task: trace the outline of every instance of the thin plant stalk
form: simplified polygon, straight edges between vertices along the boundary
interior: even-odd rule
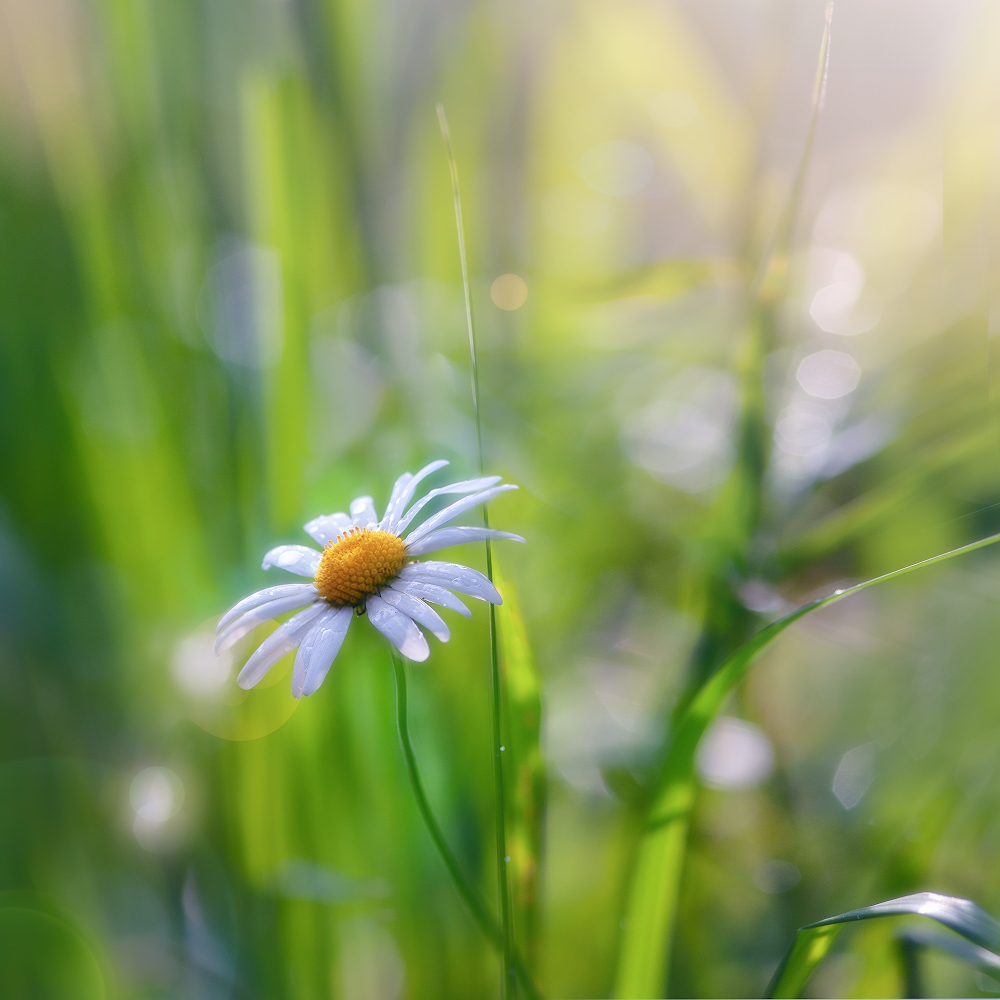
[[[771,348],[775,305],[786,281],[789,246],[811,156],[828,73],[833,2],[827,4],[813,93],[809,126],[788,199],[748,288],[752,319],[740,361],[744,395],[739,434],[738,461],[717,500],[711,546],[716,552],[716,564],[706,583],[709,611],[695,652],[692,675],[674,714],[672,740],[657,779],[637,851],[626,896],[614,995],[623,998],[661,995],[668,981],[671,949],[688,840],[688,820],[696,792],[690,771],[676,764],[678,752],[677,735],[723,672],[745,646],[752,620],[729,581],[730,566],[745,566],[762,513],[767,455],[767,432],[762,382],[764,356]]]
[[[825,101],[831,46],[831,32],[834,0],[828,0],[825,10],[824,24],[811,103],[811,113],[805,141],[789,195],[770,242],[762,255],[750,287],[753,296],[768,295],[765,287],[769,273],[776,263],[783,265],[783,258],[787,253],[811,158],[819,116]],[[782,278],[785,270],[782,266]]]
[[[648,934],[649,923],[659,930],[671,928],[676,905],[676,895],[685,851],[688,824],[696,793],[695,760],[699,742],[730,692],[744,679],[761,652],[788,627],[812,612],[839,602],[863,590],[1000,542],[1000,532],[844,589],[800,607],[780,619],[771,622],[740,647],[703,686],[676,726],[655,798],[646,817],[647,832],[641,844],[638,870],[648,878],[648,882],[634,881],[628,920],[638,917],[648,922],[626,940],[633,948],[622,957],[635,964],[619,969],[624,978],[616,985],[616,998],[662,996],[669,941]]]
[[[458,892],[485,936],[498,950],[502,950],[502,929],[474,889],[466,880],[457,861],[448,844],[430,806],[419,771],[408,728],[408,694],[405,661],[392,650],[391,654],[396,686],[397,728],[408,776],[417,806],[429,834]],[[525,963],[515,950],[511,956],[511,965],[530,1000],[542,1000]]]
[[[501,682],[499,665],[495,605],[489,603],[489,616],[492,702],[492,749],[496,867],[501,921],[503,972],[501,983],[501,997],[506,998],[514,981],[513,940],[505,829],[506,803],[502,753]],[[472,397],[476,429],[478,470],[481,477],[484,470],[476,340],[457,166],[453,152],[448,123],[443,105],[438,103],[436,109],[447,152],[452,183],[458,243],[463,285],[470,355]],[[493,570],[491,544],[488,538],[485,543],[487,577],[493,581]],[[488,514],[484,504],[482,511],[484,527],[489,528]]]

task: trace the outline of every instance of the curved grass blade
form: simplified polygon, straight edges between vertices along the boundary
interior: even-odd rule
[[[799,929],[794,942],[775,974],[765,995],[769,998],[792,998],[800,996],[809,978],[826,955],[845,924],[882,917],[905,915],[926,916],[949,928],[974,945],[976,956],[983,949],[987,955],[1000,949],[1000,921],[969,900],[926,892],[922,892],[854,910],[807,925]]]
[[[396,684],[397,730],[409,779],[416,803],[427,830],[459,894],[486,937],[501,952],[505,944],[502,930],[473,887],[469,884],[447,842],[428,801],[410,737],[408,722],[408,699],[405,661],[394,652],[390,651]],[[527,966],[516,950],[512,948],[510,962],[529,1000],[541,1000],[541,996],[534,984]]]
[[[887,519],[891,517],[932,478],[991,452],[996,447],[996,437],[991,427],[981,432],[933,446],[911,455],[909,465],[903,471],[832,512],[797,536],[780,542],[778,556],[783,573],[789,575],[803,567],[825,558],[865,532],[874,530]]]
[[[829,62],[833,0],[828,0],[817,62],[809,125],[789,194],[757,263],[746,293],[749,310],[746,330],[736,356],[736,370],[740,383],[740,413],[732,434],[735,458],[727,479],[718,491],[697,543],[704,554],[698,559],[694,579],[704,605],[702,630],[690,661],[687,681],[674,709],[674,719],[681,717],[696,692],[727,653],[750,634],[755,620],[732,589],[732,567],[746,567],[762,524],[766,501],[766,477],[773,434],[767,416],[764,370],[765,360],[778,346],[779,306],[788,286],[790,250],[823,103]]]
[[[627,903],[615,995],[620,998],[657,996],[662,994],[686,843],[687,827],[695,795],[694,760],[699,741],[728,694],[745,677],[758,654],[792,624],[811,612],[842,600],[862,590],[952,558],[1000,542],[999,533],[861,583],[801,607],[767,626],[738,649],[700,689],[677,724],[640,842]]]
[[[751,292],[756,298],[774,299],[778,287],[787,280],[787,255],[811,157],[819,115],[824,103],[829,66],[833,0],[827,0],[824,17],[824,28],[821,40],[811,104],[811,115],[803,149],[793,181],[790,193],[769,245],[762,256],[757,271],[751,284]]]
[[[546,802],[546,776],[541,744],[541,683],[513,584],[504,577],[498,562],[494,561],[494,581],[505,600],[496,613],[506,722],[504,771],[507,788],[507,844],[512,907],[512,930],[515,945],[531,967],[538,960],[541,929],[540,873],[542,861],[543,831]]]
[[[922,984],[920,957],[923,952],[930,950],[942,952],[995,978],[1000,974],[1000,956],[967,940],[920,927],[906,927],[895,934],[901,955],[904,987],[903,996],[910,998],[924,997],[926,991]]]

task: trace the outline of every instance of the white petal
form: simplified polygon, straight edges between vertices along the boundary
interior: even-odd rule
[[[262,643],[247,661],[237,677],[237,681],[240,687],[248,689],[256,685],[281,658],[297,646],[317,618],[329,606],[322,602],[317,602],[280,626],[269,636]]]
[[[316,593],[313,584],[285,584],[266,588],[248,596],[232,607],[221,619],[216,628],[216,633],[220,632],[232,621],[241,614],[269,601],[291,596],[297,593]]]
[[[478,527],[446,527],[432,532],[411,544],[407,543],[407,551],[410,556],[418,556],[451,546],[488,539],[495,540],[503,539],[524,542],[525,538],[512,533]]]
[[[405,472],[395,482],[382,519],[379,524],[379,530],[386,530],[390,522],[393,509],[398,499],[413,478],[413,473]]]
[[[468,493],[476,492],[500,482],[501,476],[490,476],[459,482],[435,489],[429,492],[410,508],[397,524],[394,530],[397,534],[401,534],[423,507],[431,500],[440,495]]]
[[[302,641],[294,665],[292,683],[292,695],[297,698],[314,693],[323,682],[344,641],[354,613],[353,607],[330,607],[312,626]]]
[[[335,540],[342,533],[354,525],[350,516],[341,512],[320,516],[304,525],[304,530],[318,543],[325,546],[327,542]]]
[[[399,575],[402,580],[428,583],[451,589],[496,604],[502,604],[502,598],[492,583],[481,573],[474,569],[457,564],[433,561],[426,561],[406,566],[401,570]]]
[[[322,554],[316,550],[300,545],[284,545],[273,548],[265,555],[262,565],[263,570],[273,566],[284,569],[302,576],[315,576],[320,563]]]
[[[367,599],[366,604],[368,615],[372,623],[406,658],[418,662],[427,660],[430,651],[426,639],[411,619],[407,616],[389,605],[379,596],[375,595]]]
[[[219,655],[263,622],[290,611],[296,610],[304,605],[312,603],[317,597],[315,589],[310,586],[307,593],[299,593],[269,602],[249,611],[232,623],[218,635],[215,644],[215,654]]]
[[[391,584],[391,588],[420,599],[424,601],[428,601],[458,612],[468,618],[472,618],[472,613],[461,600],[456,597],[449,591],[439,585],[411,580],[397,579]]]
[[[435,514],[413,531],[407,540],[408,544],[415,542],[435,529],[444,525],[469,509],[486,503],[495,497],[505,492],[518,489],[516,484],[503,484],[463,498],[457,501]]]
[[[385,530],[396,531],[401,516],[407,505],[411,501],[420,482],[428,476],[449,464],[447,460],[437,460],[426,465],[407,481],[404,488],[398,496],[394,495],[387,508],[384,522]]]
[[[367,527],[376,525],[378,521],[373,498],[369,496],[365,496],[354,499],[350,506],[350,512],[354,525],[361,527]]]
[[[447,642],[450,638],[450,632],[446,624],[438,614],[422,601],[412,596],[391,588],[381,590],[379,595],[386,603],[405,614],[418,624],[428,629],[442,642]]]

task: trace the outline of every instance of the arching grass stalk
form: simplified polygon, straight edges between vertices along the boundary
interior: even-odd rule
[[[637,847],[626,896],[614,992],[619,999],[660,996],[666,993],[682,875],[688,846],[688,817],[695,792],[690,770],[678,763],[678,734],[704,703],[704,695],[757,639],[751,637],[755,620],[734,586],[734,568],[744,580],[759,558],[761,526],[764,520],[770,433],[764,387],[764,359],[776,348],[777,310],[787,284],[790,247],[823,103],[829,63],[833,1],[828,0],[819,51],[808,130],[787,201],[747,289],[748,327],[737,361],[742,385],[741,413],[735,437],[736,457],[732,471],[716,496],[708,523],[697,542],[700,549],[697,574],[704,589],[705,609],[702,630],[691,660],[690,676],[672,716],[670,744],[655,780],[652,801]]]
[[[497,642],[496,614],[494,606],[490,603],[489,614],[492,696],[492,737],[495,849],[502,938],[503,974],[501,984],[501,998],[507,998],[514,970],[512,962],[513,943],[505,829],[506,809],[502,754],[501,689]],[[483,455],[476,341],[457,167],[453,153],[447,119],[443,105],[439,103],[436,109],[447,152],[452,182],[459,252],[464,293],[471,367],[471,386],[477,438],[478,475],[483,476]],[[488,538],[485,543],[487,576],[492,582],[493,574],[491,545]],[[484,505],[482,512],[484,527],[489,528],[488,515]]]
[[[434,844],[460,895],[484,934],[498,950],[502,950],[503,942],[502,929],[476,892],[467,882],[434,816],[424,790],[408,729],[408,699],[405,662],[393,650],[391,654],[396,685],[397,725],[400,742],[412,790],[422,818]],[[535,986],[525,963],[516,950],[512,948],[510,963],[530,1000],[541,1000],[541,996]]]
[[[623,999],[662,995],[665,981],[666,951],[669,942],[647,932],[650,925],[660,932],[671,928],[689,823],[696,795],[695,760],[699,742],[731,691],[744,679],[760,653],[789,626],[810,613],[839,602],[863,590],[1000,542],[1000,532],[844,589],[800,607],[782,618],[769,623],[738,649],[702,687],[675,727],[659,784],[646,817],[646,832],[640,844],[640,856],[636,866],[646,877],[645,881],[634,881],[626,917],[626,932],[630,923],[640,924],[641,933],[625,939],[631,950],[625,951],[614,996]]]

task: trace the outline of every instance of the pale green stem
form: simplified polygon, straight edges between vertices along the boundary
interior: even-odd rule
[[[450,848],[432,811],[423,786],[408,729],[408,696],[405,663],[396,653],[391,653],[397,692],[397,729],[410,783],[419,811],[430,836],[458,892],[485,936],[499,950],[503,950],[502,930],[479,896],[466,880],[456,859]],[[511,956],[511,965],[530,1000],[541,1000],[541,996],[534,984],[525,963],[515,950]]]
[[[492,749],[496,866],[501,919],[503,970],[501,982],[501,997],[506,999],[514,983],[513,943],[512,922],[507,864],[505,821],[506,815],[505,788],[502,757],[501,682],[498,658],[495,606],[491,603],[489,607],[492,696]],[[472,393],[477,439],[477,452],[479,475],[483,474],[483,455],[477,355],[472,303],[457,166],[454,158],[447,119],[443,105],[438,104],[436,109],[447,152],[452,182],[459,252],[465,301],[471,368]],[[492,583],[493,577],[491,544],[486,539],[486,574]],[[484,526],[489,527],[485,504],[482,511]]]

